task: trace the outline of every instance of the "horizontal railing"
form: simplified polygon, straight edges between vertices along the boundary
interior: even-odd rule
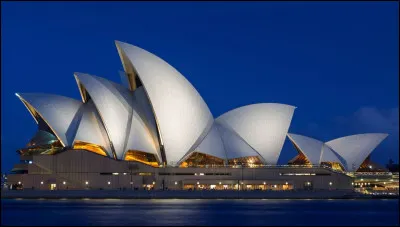
[[[394,175],[390,172],[353,172],[352,174],[356,176],[373,176],[378,175],[386,176],[390,176]]]

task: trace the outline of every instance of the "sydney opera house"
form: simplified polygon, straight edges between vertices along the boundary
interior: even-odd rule
[[[103,78],[83,73],[74,73],[82,100],[42,93],[20,93],[16,94],[38,124],[38,131],[26,146],[18,151],[22,163],[15,165],[8,179],[9,184],[17,188],[52,189],[165,189],[263,190],[320,189],[353,189],[354,179],[347,173],[372,170],[379,171],[380,167],[370,161],[370,154],[388,135],[379,133],[363,134],[344,137],[327,142],[288,132],[296,107],[290,105],[274,103],[261,103],[240,107],[214,118],[204,100],[188,80],[173,67],[160,58],[138,47],[117,41],[116,46],[125,72],[120,72],[122,83],[118,84]],[[286,165],[276,165],[286,138],[290,140],[299,154]]]

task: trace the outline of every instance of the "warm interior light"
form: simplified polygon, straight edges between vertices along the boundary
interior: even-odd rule
[[[95,144],[83,142],[84,141],[76,141],[73,146],[73,149],[76,150],[86,150],[103,156],[107,156],[107,154],[104,149],[100,146]]]
[[[140,151],[134,150],[128,150],[126,153],[124,160],[127,161],[135,161],[148,165],[155,167],[159,167],[159,165],[155,156],[155,155]]]
[[[221,165],[221,167],[224,163],[224,160],[220,158],[206,154],[198,152],[193,152],[187,159],[180,164],[181,169],[182,168],[191,167],[204,167],[207,165]]]

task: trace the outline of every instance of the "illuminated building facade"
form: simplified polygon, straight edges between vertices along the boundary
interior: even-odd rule
[[[385,138],[387,134],[375,134],[368,136],[345,137],[325,143],[309,138],[287,133],[296,107],[290,105],[274,103],[259,103],[236,108],[214,119],[207,105],[197,91],[187,79],[168,63],[150,52],[129,44],[116,41],[117,48],[125,72],[120,72],[122,83],[118,84],[103,78],[83,73],[74,73],[82,101],[62,96],[38,93],[20,93],[16,94],[28,110],[38,125],[38,131],[25,148],[18,150],[22,161],[27,163],[17,164],[9,178],[9,182],[17,187],[46,189],[63,188],[152,188],[189,189],[194,188],[220,189],[285,190],[299,188],[319,188],[323,189],[351,188],[352,178],[335,170],[340,167],[345,171],[355,171],[375,147]],[[300,154],[292,163],[297,165],[276,166],[287,134]],[[331,164],[330,168],[321,166],[321,164]],[[362,148],[353,144],[362,144]]]

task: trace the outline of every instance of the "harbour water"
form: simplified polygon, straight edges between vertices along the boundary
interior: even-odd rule
[[[211,200],[203,199],[146,199],[141,200],[117,199],[57,199],[53,200],[45,199],[2,199],[1,220],[1,225],[159,225],[179,226],[188,225],[217,225],[222,226],[255,225],[373,225],[381,226],[399,225],[399,201],[395,199],[369,200],[316,200],[306,199],[302,200],[286,199],[215,199]]]

